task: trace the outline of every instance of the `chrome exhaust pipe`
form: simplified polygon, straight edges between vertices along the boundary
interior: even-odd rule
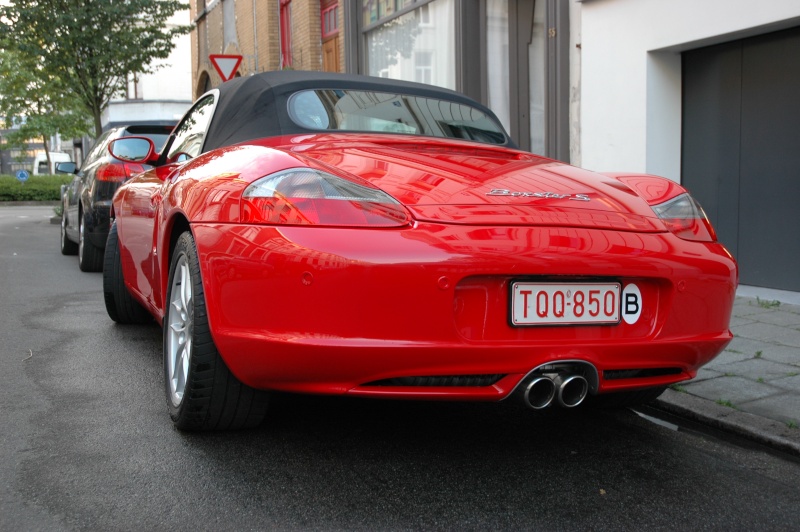
[[[557,389],[557,399],[559,404],[564,407],[569,408],[576,407],[586,398],[588,391],[588,381],[583,376],[577,375],[564,376],[558,375],[555,380],[554,384]]]
[[[523,396],[524,403],[529,407],[535,410],[543,409],[549,406],[552,402],[556,394],[556,384],[550,379],[546,377],[539,377],[532,380],[525,389]]]

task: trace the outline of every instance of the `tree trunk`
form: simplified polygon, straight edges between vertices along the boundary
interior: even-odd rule
[[[101,110],[97,109],[93,109],[93,113],[95,130],[95,138],[98,138],[102,133]]]
[[[50,174],[53,173],[52,168],[52,164],[50,152],[50,148],[48,144],[48,139],[47,135],[43,135],[42,138],[46,156],[47,164],[47,170],[46,174]],[[37,173],[38,173],[38,169],[34,169]]]

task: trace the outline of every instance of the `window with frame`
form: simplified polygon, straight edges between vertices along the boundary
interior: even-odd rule
[[[338,4],[334,4],[322,9],[321,14],[321,37],[324,39],[335,35],[339,33],[339,8]]]
[[[427,51],[418,51],[414,53],[415,81],[428,84],[431,84],[433,71],[433,52]]]
[[[138,73],[132,73],[128,75],[127,84],[126,99],[131,100],[139,100],[143,99],[142,89]]]
[[[366,26],[391,17],[396,13],[415,3],[424,3],[426,0],[361,0],[364,25]]]
[[[196,157],[202,153],[205,137],[215,106],[215,94],[211,94],[198,102],[192,110],[181,122],[174,131],[175,136],[169,148],[168,157],[169,161]]]
[[[389,6],[386,2],[374,2],[363,0],[363,6],[384,17],[364,31],[367,64],[366,74],[383,77],[384,72],[388,73],[387,77],[394,79],[417,80],[426,79],[425,83],[456,90],[455,53],[455,10],[456,0],[442,0],[420,1],[397,0]],[[436,69],[428,68],[424,63],[437,65]],[[421,54],[419,66],[417,66],[417,54]]]

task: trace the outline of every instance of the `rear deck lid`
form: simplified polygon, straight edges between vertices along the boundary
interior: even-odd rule
[[[327,171],[343,171],[371,182],[404,204],[417,220],[451,224],[580,227],[642,232],[664,232],[666,228],[643,199],[632,190],[616,179],[528,153],[501,147],[489,147],[474,143],[409,138],[389,135],[348,135],[345,143],[342,135],[328,135],[325,142],[316,142],[297,151],[323,165]]]

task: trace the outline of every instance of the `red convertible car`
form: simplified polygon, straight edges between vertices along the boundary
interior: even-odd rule
[[[182,119],[159,154],[146,137],[114,140],[109,149],[118,158],[155,167],[122,185],[113,199],[113,219],[104,260],[104,295],[109,316],[120,324],[155,320],[163,326],[165,389],[172,420],[179,429],[191,430],[251,427],[263,421],[270,391],[390,398],[493,401],[515,398],[535,409],[576,407],[582,403],[624,405],[655,399],[667,385],[690,379],[730,341],[729,320],[737,283],[737,266],[694,199],[677,183],[654,176],[635,174],[598,174],[518,150],[491,111],[462,95],[440,88],[379,78],[291,71],[237,78],[202,96]]]

